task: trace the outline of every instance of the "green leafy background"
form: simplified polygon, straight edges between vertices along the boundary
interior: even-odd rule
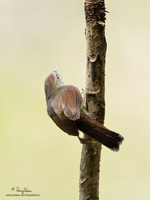
[[[85,87],[86,61],[86,51],[84,9],[84,1],[54,0],[50,0],[0,0],[0,120],[0,199],[12,199],[4,195],[14,192],[10,188],[19,186],[22,190],[25,187],[31,190],[33,194],[40,194],[40,197],[13,197],[13,199],[27,199],[46,200],[69,199],[74,200],[78,199],[78,186],[81,146],[77,138],[69,136],[57,128],[47,115],[44,91],[44,80],[56,65],[65,82],[76,86],[81,89]],[[150,86],[150,70],[149,66],[150,38],[150,28],[149,23],[150,15],[149,8],[150,4],[148,0],[143,1],[121,1],[117,0],[115,1],[106,1],[106,7],[108,11],[106,23],[106,35],[108,46],[107,50],[106,69],[106,108],[105,125],[111,129],[115,130],[123,135],[125,140],[119,153],[115,153],[104,147],[103,146],[101,163],[100,196],[102,200],[124,200],[128,199],[145,200],[149,200],[150,172],[150,94],[149,90]]]

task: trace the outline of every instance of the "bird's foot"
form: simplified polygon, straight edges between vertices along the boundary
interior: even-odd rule
[[[91,139],[89,137],[88,139],[86,138],[82,138],[78,136],[78,138],[81,144],[85,144],[93,142],[91,143],[95,142]]]

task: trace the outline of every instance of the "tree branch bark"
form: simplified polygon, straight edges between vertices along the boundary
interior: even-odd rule
[[[105,90],[105,59],[106,51],[105,28],[105,7],[104,0],[85,0],[85,7],[86,29],[85,33],[87,45],[87,65],[86,88],[86,105],[87,109],[93,116],[96,120],[103,124],[104,123],[105,107],[105,100],[104,96]],[[83,144],[80,167],[80,178],[79,183],[80,195],[79,200],[99,200],[99,180],[100,164],[101,148],[101,144],[97,142],[91,142]],[[88,138],[86,135],[83,137]]]

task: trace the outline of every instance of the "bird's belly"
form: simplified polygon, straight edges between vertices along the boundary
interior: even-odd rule
[[[76,121],[71,120],[66,117],[63,115],[62,114],[59,118],[59,115],[52,110],[50,111],[48,111],[48,113],[54,122],[59,128],[65,132],[70,135],[76,136],[80,135],[79,134],[77,127]]]

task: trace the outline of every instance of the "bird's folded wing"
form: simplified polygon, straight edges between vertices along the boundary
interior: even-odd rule
[[[57,100],[60,111],[62,111],[66,117],[70,119],[71,120],[76,120],[80,118],[80,109],[82,98],[80,92],[76,87],[72,86],[68,86],[66,90],[63,93]]]

